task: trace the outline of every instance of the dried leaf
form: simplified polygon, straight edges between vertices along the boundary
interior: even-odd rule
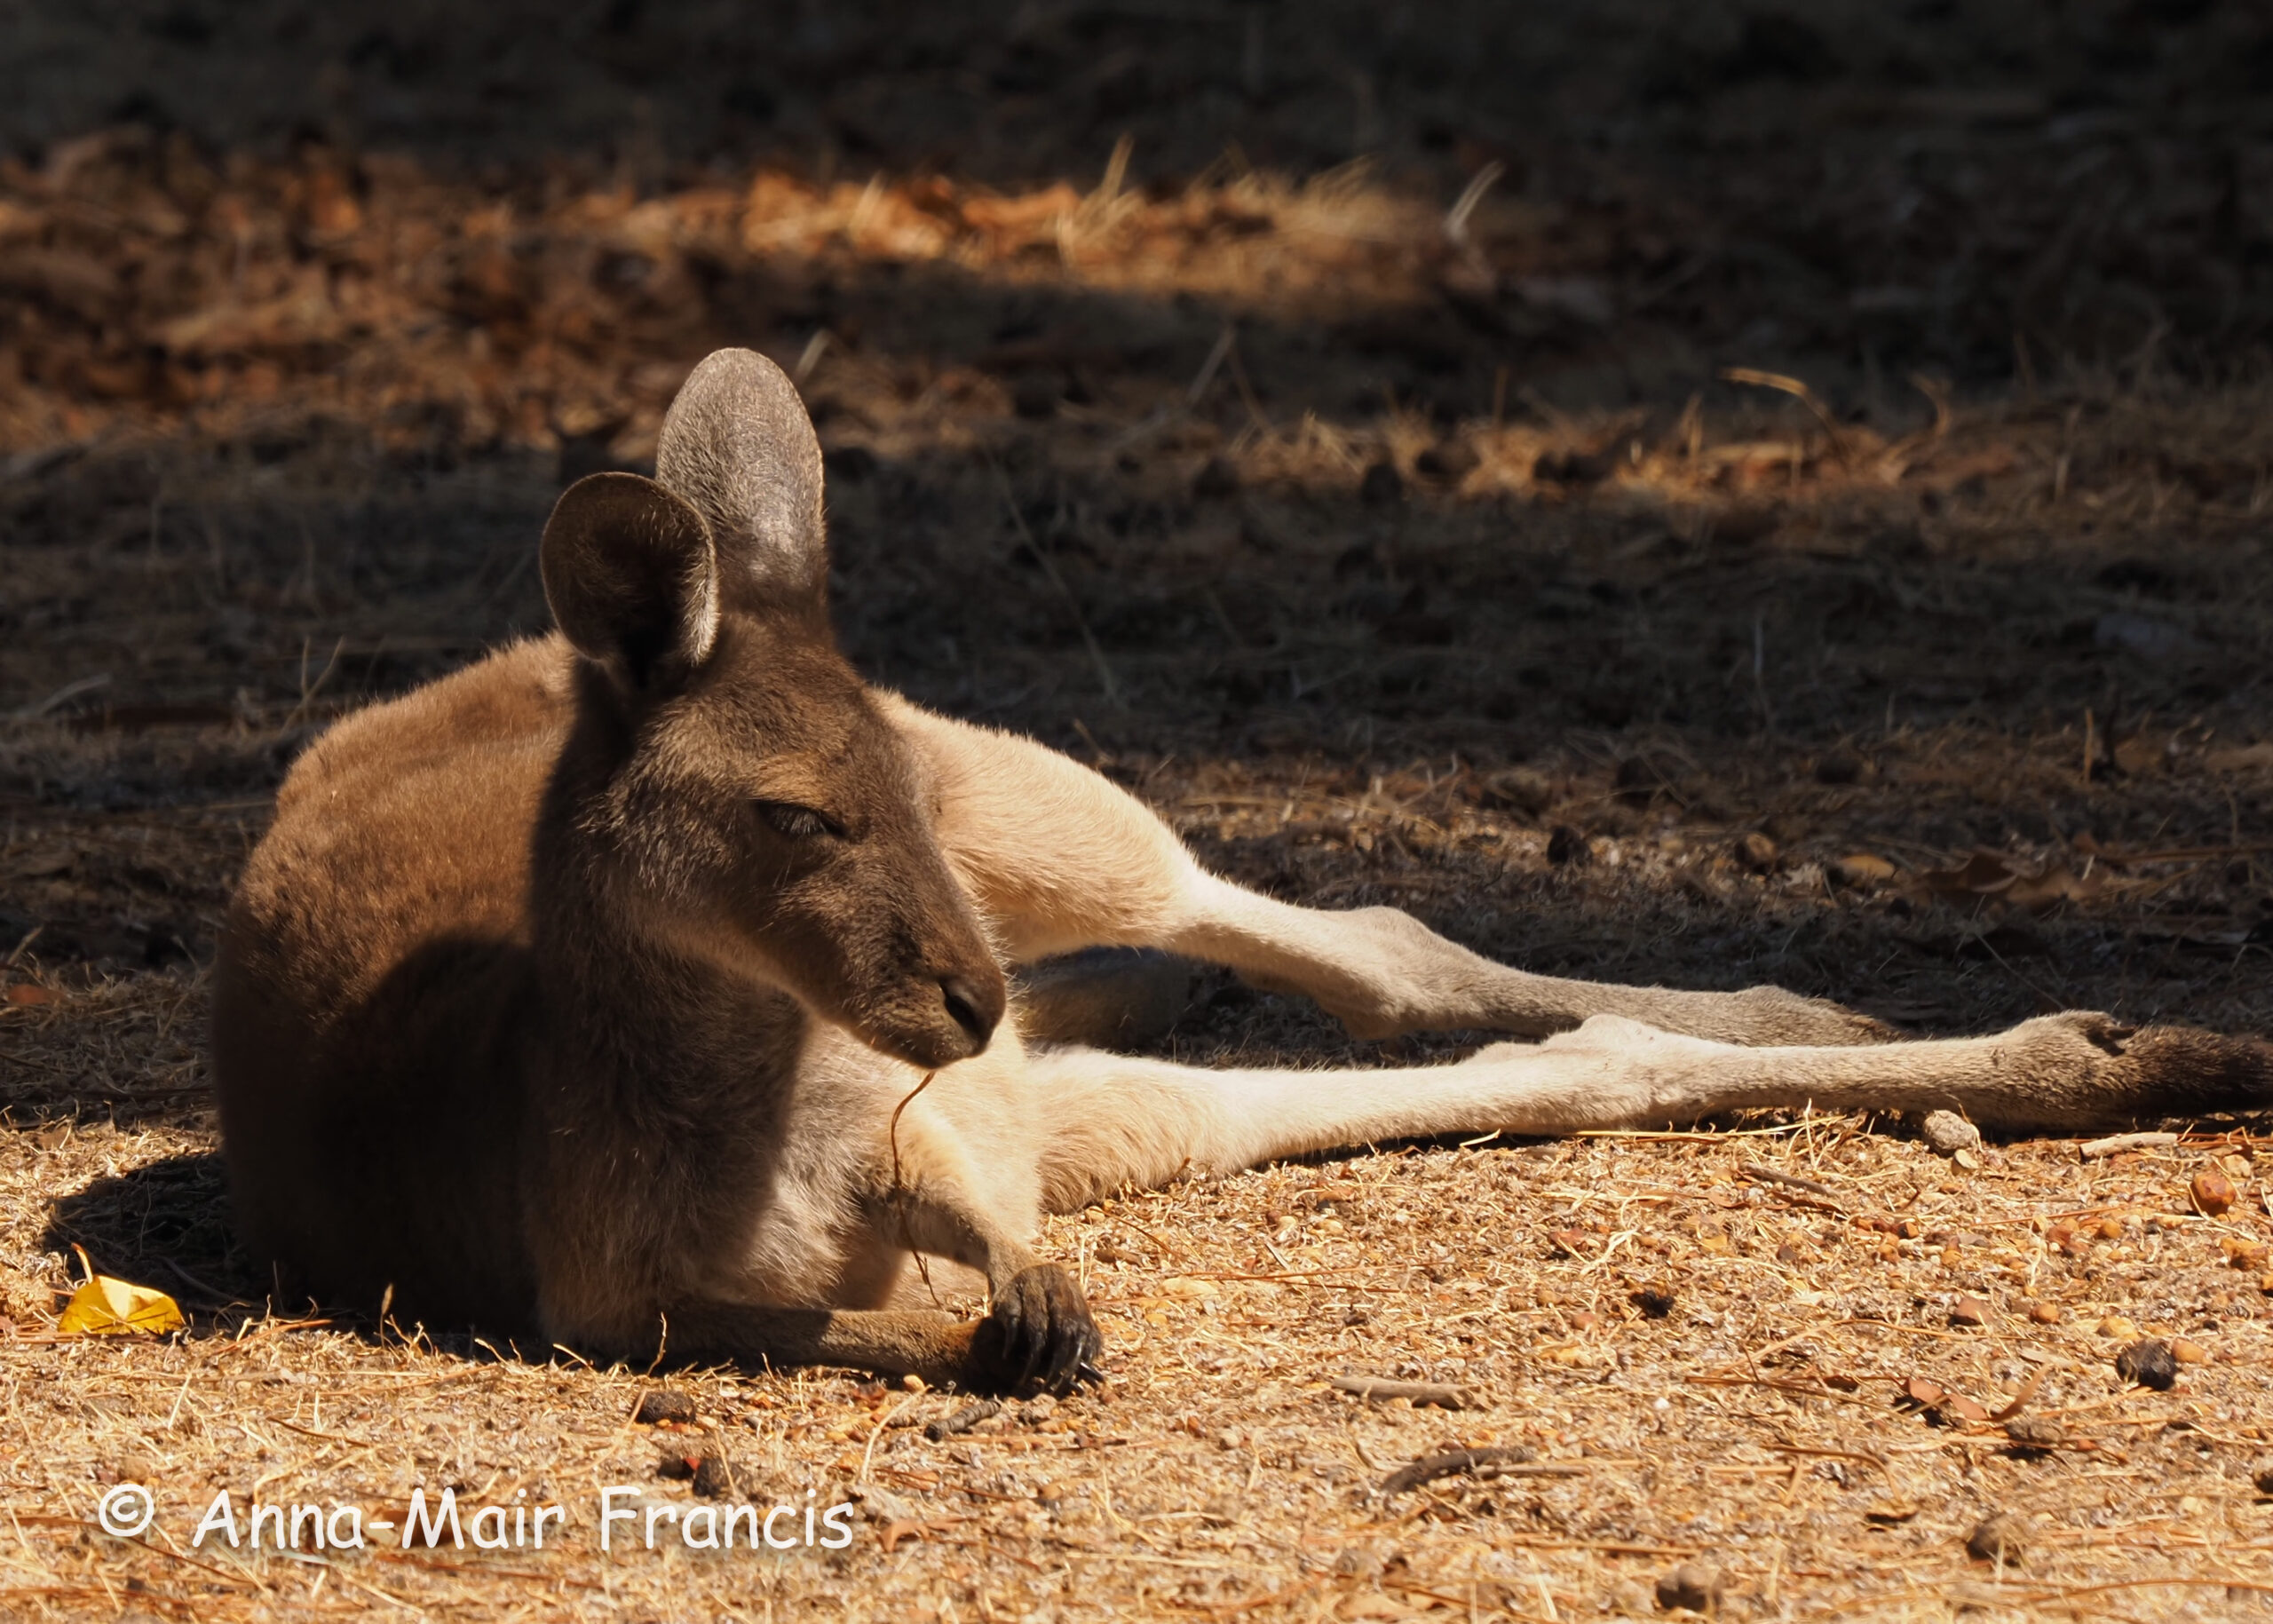
[[[2017,876],[2015,869],[2001,854],[1977,849],[1964,863],[1956,868],[1923,871],[1919,877],[1931,891],[1948,895],[1999,894],[2010,886]]]
[[[2033,1398],[2044,1378],[2044,1372],[2040,1368],[2032,1372],[2020,1389],[2016,1390],[2010,1401],[1990,1416],[1991,1420],[2001,1422],[2008,1422],[2019,1415],[2024,1407]]]
[[[2079,877],[2062,864],[2030,865],[2006,854],[1977,849],[1963,864],[1954,868],[1924,871],[1919,877],[1935,893],[1957,898],[1995,896],[2035,912],[2046,912],[2066,901],[2085,899],[2098,890],[2096,867],[2089,879]]]
[[[161,1291],[99,1274],[93,1276],[75,1292],[58,1322],[57,1330],[63,1335],[163,1335],[180,1328],[186,1323],[175,1300]]]
[[[927,1523],[920,1519],[895,1519],[888,1524],[881,1537],[881,1548],[889,1556],[902,1541],[912,1538],[921,1540],[926,1538],[930,1530]]]

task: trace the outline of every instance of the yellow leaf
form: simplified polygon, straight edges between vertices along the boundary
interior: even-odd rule
[[[177,1303],[165,1293],[106,1276],[95,1275],[75,1291],[58,1322],[58,1331],[68,1335],[93,1335],[165,1334],[182,1327],[186,1321]]]

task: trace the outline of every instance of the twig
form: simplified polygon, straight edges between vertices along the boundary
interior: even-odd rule
[[[825,327],[816,329],[803,349],[791,374],[793,383],[801,387],[811,375],[833,342],[831,334]]]
[[[1851,1209],[1839,1200],[1832,1188],[1817,1181],[1786,1173],[1754,1163],[1747,1162],[1741,1165],[1740,1171],[1755,1180],[1786,1187],[1783,1198],[1796,1204],[1845,1216],[1852,1216]]]
[[[921,1395],[910,1394],[896,1405],[881,1418],[873,1429],[863,1452],[860,1466],[854,1483],[864,1483],[867,1480],[877,1443],[883,1430],[895,1425],[900,1413],[917,1402]]]
[[[1505,1477],[1572,1477],[1588,1475],[1588,1468],[1573,1463],[1535,1462],[1529,1447],[1493,1447],[1457,1450],[1419,1459],[1392,1472],[1382,1484],[1377,1493],[1387,1499],[1441,1477],[1465,1474],[1485,1481]]]
[[[2035,1395],[2044,1378],[2044,1371],[2039,1368],[2031,1372],[2027,1380],[2007,1405],[1991,1413],[1989,1419],[1993,1422],[2002,1423],[2017,1416]]]
[[[1470,179],[1445,216],[1443,227],[1445,237],[1457,247],[1469,247],[1468,226],[1470,218],[1483,198],[1504,173],[1504,163],[1495,159],[1485,163]]]
[[[902,1180],[902,1168],[897,1134],[900,1117],[910,1103],[931,1085],[937,1071],[927,1071],[921,1082],[897,1105],[890,1120],[888,1133],[892,1160],[891,1194],[897,1208],[904,1247],[915,1259],[919,1274],[936,1305],[939,1300],[930,1276],[924,1255],[915,1244],[908,1210],[910,1195]]]
[[[2079,1148],[2079,1155],[2085,1160],[2100,1159],[2134,1150],[2166,1147],[2178,1145],[2181,1136],[2172,1132],[2146,1131],[2119,1134],[2085,1143]]]
[[[1935,420],[1926,435],[1931,440],[1937,440],[1945,437],[1952,425],[1954,417],[1949,389],[1945,384],[1921,372],[1913,371],[1908,379],[1913,386],[1928,398],[1935,411]]]
[[[67,683],[37,702],[21,707],[12,713],[16,720],[33,720],[44,717],[60,706],[83,694],[99,690],[108,685],[112,680],[111,673],[102,672]]]
[[[1780,1171],[1755,1162],[1747,1161],[1740,1165],[1740,1170],[1747,1176],[1787,1186],[1836,1200],[1838,1193],[1833,1187],[1816,1180]]]
[[[1196,407],[1206,394],[1236,342],[1236,326],[1226,321],[1220,334],[1187,390],[1187,405]]]
[[[1855,1404],[1868,1402],[1855,1395],[1826,1385],[1770,1378],[1691,1374],[1683,1378],[1685,1382],[1695,1385],[1750,1387]]]
[[[924,1430],[926,1438],[934,1443],[965,1431],[1002,1413],[1002,1406],[997,1399],[981,1398],[968,1404],[957,1410],[928,1424]]]
[[[326,665],[312,685],[306,681],[306,658],[308,648],[305,640],[301,667],[301,695],[298,702],[278,728],[279,733],[288,732],[297,723],[336,670],[347,639],[343,636],[338,639]]]
[[[1849,440],[1827,406],[1804,381],[1788,376],[1747,368],[1723,368],[1719,375],[1726,381],[1772,389],[1792,395],[1801,400],[1816,417],[1826,432],[1833,454],[1842,463],[1849,461]]]
[[[1417,1406],[1432,1406],[1453,1411],[1481,1407],[1474,1392],[1461,1387],[1430,1382],[1393,1380],[1354,1374],[1330,1377],[1329,1386],[1366,1400],[1380,1401],[1404,1398]]]

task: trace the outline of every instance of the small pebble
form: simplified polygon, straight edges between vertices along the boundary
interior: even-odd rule
[[[1956,1113],[1944,1109],[1928,1113],[1921,1125],[1921,1131],[1927,1143],[1938,1153],[1949,1155],[1979,1145],[1981,1139],[1979,1129]]]
[[[2175,1362],[2182,1365],[2207,1363],[2210,1358],[2208,1351],[2198,1343],[2184,1338],[2174,1338],[2169,1343],[2171,1354]]]
[[[1685,1563],[1659,1577],[1655,1586],[1655,1598],[1659,1608],[1667,1611],[1684,1610],[1703,1613],[1713,1609],[1722,1592],[1722,1580],[1717,1570],[1703,1564]]]
[[[2062,1317],[2062,1311],[2056,1304],[2040,1300],[2030,1303],[2027,1312],[2030,1320],[2039,1325],[2050,1325],[2058,1323]]]
[[[1755,871],[1764,872],[1773,867],[1778,855],[1778,849],[1775,842],[1764,833],[1754,831],[1745,835],[1735,843],[1734,854],[1739,862]]]
[[[2119,1377],[2158,1390],[2170,1390],[2175,1384],[2179,1361],[2170,1343],[2161,1339],[2148,1339],[2130,1343],[2117,1355],[2113,1364]]]
[[[2273,1498],[2273,1457],[2264,1457],[2256,1462],[2252,1468],[2252,1481],[2261,1494]]]
[[[1987,1323],[1991,1311],[1988,1304],[1978,1296],[1966,1295],[1960,1297],[1951,1310],[1950,1319],[1952,1326],[1969,1327],[1979,1327]]]
[[[2018,1520],[2000,1512],[1984,1519],[1967,1535],[1966,1548],[1969,1555],[1980,1560],[2011,1564],[2018,1561],[2024,1548]]]
[[[696,1415],[696,1406],[691,1396],[678,1390],[662,1388],[649,1390],[641,1397],[633,1418],[638,1424],[684,1423],[693,1422]]]
[[[738,1487],[733,1470],[725,1454],[712,1451],[704,1454],[699,1460],[693,1474],[692,1487],[696,1494],[710,1499],[724,1499],[736,1496]]]
[[[2095,1328],[2098,1335],[2111,1338],[2124,1339],[2134,1336],[2137,1331],[2136,1324],[2126,1316],[2111,1314],[2103,1318]]]
[[[2238,1194],[2232,1182],[2223,1172],[2215,1168],[2205,1168],[2195,1176],[2190,1185],[2190,1192],[2197,1209],[2209,1216],[2221,1216],[2234,1205]]]
[[[1645,1318],[1662,1319],[1669,1316],[1676,1303],[1675,1295],[1670,1286],[1653,1285],[1636,1287],[1629,1294],[1629,1301]]]
[[[2057,1422],[2046,1418],[2023,1415],[2007,1422],[2004,1427],[2007,1436],[2016,1445],[2028,1448],[2047,1449],[2057,1446],[2065,1440],[2065,1431]]]

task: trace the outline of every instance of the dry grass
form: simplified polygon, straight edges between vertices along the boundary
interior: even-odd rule
[[[1398,903],[1484,951],[1559,973],[1722,987],[1777,980],[1930,1031],[1980,1030],[2055,1004],[2262,1032],[2273,747],[2265,677],[2273,409],[2262,376],[2273,205],[2246,8],[2074,7],[2051,40],[2034,7],[1815,8],[1793,27],[1628,6],[1446,9],[1422,30],[1324,5],[1302,27],[1030,8],[1003,30],[882,6],[772,42],[772,133],[713,142],[704,108],[748,106],[746,43],[660,13],[592,46],[571,19],[473,67],[418,53],[416,22],[335,6],[311,33],[198,45],[178,17],[93,50],[63,12],[18,22],[48,71],[0,120],[26,157],[0,163],[0,986],[1,1616],[761,1616],[1567,1619],[1657,1612],[1656,1581],[1684,1561],[1718,1568],[1726,1617],[2235,1618],[2273,1596],[2273,1536],[2250,1475],[2266,1444],[2266,1300],[2249,1247],[2272,1239],[2249,1121],[2112,1161],[2055,1142],[1989,1145],[1964,1168],[1887,1121],[1766,1116],[1692,1135],[1393,1147],[1119,1200],[1051,1224],[1045,1249],[1080,1267],[1110,1343],[1104,1389],[927,1440],[948,1403],[832,1372],[608,1373],[386,1335],[266,1298],[231,1239],[202,1054],[204,977],[229,886],[288,760],[330,717],[543,624],[533,541],[564,478],[648,456],[662,405],[702,351],[752,342],[797,370],[828,451],[839,626],[862,669],[931,704],[1039,734],[1131,785],[1224,872],[1322,907]],[[560,1549],[281,1556],[180,1550],[215,1490],[393,1512],[416,1487],[570,1508]],[[758,1504],[856,1497],[859,1537],[843,1554],[598,1553],[597,1487],[693,1499],[658,1462],[717,1447]],[[1167,1048],[1187,1059],[1369,1064],[1454,1052],[1463,1034],[1352,1046],[1307,1007],[1206,973]],[[53,1337],[73,1247],[188,1306],[193,1331],[170,1343]],[[156,73],[180,123],[52,141],[129,71]],[[2201,1351],[2166,1393],[2119,1381],[2111,1316]],[[1394,1468],[1453,1445],[1537,1451],[1510,1471],[1379,1495]],[[1486,1401],[1461,1413],[1365,1403],[1327,1385],[1349,1371],[1460,1384]],[[148,1483],[170,1545],[123,1547],[85,1524],[119,1477]],[[247,84],[323,88],[305,139],[262,140]],[[691,1431],[636,1423],[637,1396],[668,1380],[697,1400]],[[2186,1182],[2222,1157],[2244,1196],[2219,1218],[2192,1213]],[[1988,1514],[2014,1517],[2023,1549],[2000,1567],[1963,1544]],[[2023,1390],[2054,1448],[1973,1420]],[[1502,170],[1451,234],[1445,212],[1487,162]],[[1805,379],[1818,408],[1728,368]]]
[[[1655,1580],[1688,1558],[1722,1573],[1727,1616],[2015,1617],[2071,1603],[2087,1615],[2233,1617],[2273,1587],[2267,1514],[2246,1474],[2267,1444],[2257,1275],[2228,1268],[2220,1241],[2266,1235],[2246,1140],[2078,1164],[2072,1145],[1991,1148],[1968,1175],[1909,1139],[1811,1118],[1776,1129],[1369,1155],[1121,1199],[1050,1226],[1049,1248],[1079,1265],[1112,1347],[1104,1390],[1027,1407],[934,1444],[917,1427],[958,1405],[829,1374],[685,1373],[669,1379],[699,1406],[691,1427],[651,1429],[629,1419],[653,1378],[381,1341],[317,1323],[230,1317],[172,1346],[21,1341],[6,1346],[12,1424],[26,1439],[7,1490],[23,1533],[0,1581],[6,1605],[28,1618],[126,1604],[165,1616],[269,1617],[372,1608],[374,1593],[440,1615],[758,1617],[825,1603],[849,1617],[1159,1616],[1649,1615]],[[568,1539],[544,1553],[378,1549],[305,1560],[181,1549],[217,1491],[396,1514],[416,1485],[485,1503],[563,1502]],[[658,1457],[717,1451],[756,1504],[856,1503],[861,1532],[843,1555],[708,1554],[597,1550],[598,1489],[621,1483],[686,1509],[692,1492],[657,1476]],[[104,1194],[208,1143],[181,1129],[100,1126],[47,1152],[21,1134],[6,1145],[8,1184],[70,1191],[61,1221],[117,1237],[135,1216]],[[1390,1499],[1377,1492],[1391,1468],[1446,1447],[1524,1447],[1555,1474],[1438,1481]],[[2055,1449],[2023,1449],[2000,1429],[1904,1402],[1918,1377],[1995,1408],[2031,1384],[2025,1414],[2057,1424]],[[2107,1315],[2203,1350],[2167,1394],[2118,1379]],[[163,1549],[129,1549],[83,1527],[104,1485],[125,1476],[152,1487]],[[1327,1386],[1345,1371],[1441,1381],[1485,1395],[1461,1413],[1363,1402]],[[2228,1156],[2248,1199],[2222,1221],[2190,1213],[2185,1180],[2214,1154]],[[1960,1541],[1992,1512],[2017,1518],[2025,1549],[2003,1569],[1968,1559]],[[14,1200],[9,1250],[38,1248],[38,1201]],[[1812,1179],[1824,1197],[1750,1176],[1758,1165]],[[1986,1304],[1984,1326],[1952,1327],[1961,1295]],[[1661,1319],[1636,1306],[1647,1290],[1673,1299]]]

